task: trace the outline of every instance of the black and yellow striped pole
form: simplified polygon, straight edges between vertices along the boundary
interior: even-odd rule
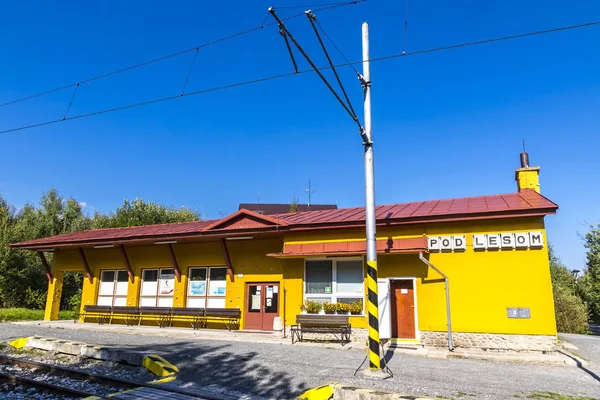
[[[369,369],[374,370],[381,370],[379,327],[377,272],[376,233],[374,174],[373,144],[371,126],[371,106],[370,91],[371,87],[370,76],[368,23],[364,22],[362,26],[363,70],[363,74],[359,77],[364,91],[364,127],[363,131],[365,171],[366,211],[366,233],[367,255],[367,272],[368,288],[367,305],[369,328]]]

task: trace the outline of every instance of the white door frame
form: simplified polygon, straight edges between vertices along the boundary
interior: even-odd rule
[[[402,342],[403,341],[416,341],[420,342],[420,334],[418,320],[418,311],[417,292],[416,277],[390,277],[383,279],[378,279],[379,282],[387,282],[388,298],[388,309],[390,310],[388,323],[390,327],[390,337],[391,335],[392,321],[391,314],[396,309],[392,309],[391,294],[390,288],[391,284],[391,281],[410,280],[413,284],[414,310],[415,334],[415,338],[390,338],[393,339],[397,339]]]

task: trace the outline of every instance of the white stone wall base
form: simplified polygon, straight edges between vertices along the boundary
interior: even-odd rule
[[[454,347],[458,349],[471,350],[475,350],[498,353],[513,352],[552,352],[557,350],[556,336],[536,335],[501,334],[471,333],[453,332],[452,335]],[[448,332],[420,331],[421,344],[430,347],[448,347]]]

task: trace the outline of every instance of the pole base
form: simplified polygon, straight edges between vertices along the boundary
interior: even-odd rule
[[[374,379],[383,379],[388,378],[391,376],[385,372],[381,369],[376,369],[366,368],[361,371],[361,374],[365,377],[371,378]]]

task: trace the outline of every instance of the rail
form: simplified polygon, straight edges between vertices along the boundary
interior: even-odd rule
[[[81,398],[90,397],[110,399],[110,397],[99,394],[92,393],[53,384],[19,376],[0,372],[0,380],[7,382],[10,384],[28,386],[34,387],[46,392],[51,392],[63,396],[67,395],[70,396],[76,396]]]
[[[6,355],[0,355],[0,364],[5,364],[34,369],[55,375],[94,382],[108,385],[129,390],[133,389],[146,388],[151,389],[159,394],[159,392],[167,393],[183,396],[189,396],[189,399],[212,400],[232,400],[237,399],[237,397],[200,390],[196,392],[191,392],[172,387],[158,386],[156,384],[139,382],[122,379],[61,366],[40,362],[28,360],[24,360]],[[70,391],[75,396],[87,397],[94,396],[101,398],[112,398],[101,395],[79,391],[75,389],[67,388],[18,376],[11,374],[0,373],[0,379],[2,379],[34,386],[43,387],[49,391],[66,393]]]

